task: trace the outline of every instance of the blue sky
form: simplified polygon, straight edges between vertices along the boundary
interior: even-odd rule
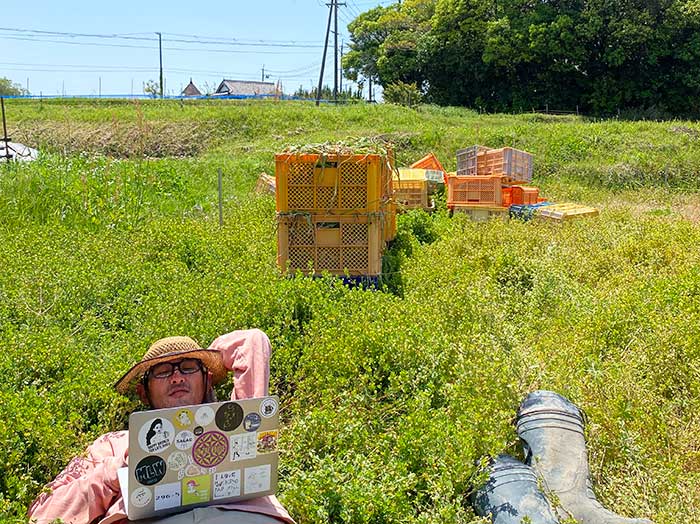
[[[167,3],[129,0],[114,2],[36,0],[26,6],[14,1],[3,7],[0,22],[0,41],[3,51],[0,57],[0,75],[20,84],[34,94],[55,95],[142,94],[145,81],[157,80],[159,75],[158,32],[162,33],[163,61],[166,94],[178,94],[191,78],[202,91],[207,87],[214,89],[224,77],[240,80],[260,80],[264,66],[268,81],[281,82],[285,93],[292,93],[302,84],[307,89],[317,84],[329,9],[323,0],[201,2],[176,0]],[[388,0],[343,0],[348,5],[339,7],[339,40],[349,41],[347,24],[359,14],[379,4],[388,5]],[[324,84],[333,85],[333,36],[331,32]]]

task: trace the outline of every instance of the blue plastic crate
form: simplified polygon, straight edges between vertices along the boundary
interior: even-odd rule
[[[553,204],[550,202],[540,202],[536,204],[529,204],[511,205],[509,209],[510,217],[520,219],[526,221],[532,219],[537,209],[546,206]]]

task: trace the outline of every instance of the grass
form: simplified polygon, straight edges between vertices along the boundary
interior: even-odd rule
[[[700,521],[700,455],[697,444],[700,386],[698,181],[700,128],[696,123],[600,121],[544,115],[482,115],[456,108],[367,105],[316,108],[306,103],[232,102],[8,101],[10,135],[46,153],[38,163],[0,167],[0,353],[2,419],[0,425],[0,517],[5,522],[23,522],[25,509],[47,481],[101,432],[123,428],[135,402],[118,396],[110,387],[157,337],[186,333],[205,345],[232,328],[261,327],[273,341],[272,383],[284,402],[280,498],[299,523],[344,522],[477,522],[465,496],[480,477],[479,460],[486,455],[520,452],[511,420],[523,395],[536,388],[556,389],[582,407],[588,415],[587,435],[594,488],[603,504],[627,516],[648,516],[658,523],[692,523]],[[393,140],[400,165],[434,151],[449,170],[455,168],[455,149],[474,144],[523,148],[535,154],[535,183],[552,201],[574,201],[602,208],[599,218],[560,224],[518,222],[478,224],[442,212],[401,216],[398,256],[402,294],[349,289],[330,279],[282,278],[275,268],[276,236],[273,198],[251,194],[259,172],[274,172],[273,154],[289,146],[379,136]],[[224,227],[218,227],[217,169],[224,172]]]

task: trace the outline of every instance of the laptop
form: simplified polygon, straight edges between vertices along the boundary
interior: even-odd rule
[[[119,479],[128,517],[132,520],[161,516],[186,511],[195,507],[223,504],[274,494],[277,487],[279,421],[279,398],[274,396],[260,398],[228,401],[131,413],[129,420],[129,465],[119,471]]]

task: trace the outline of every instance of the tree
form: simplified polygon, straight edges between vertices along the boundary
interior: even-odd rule
[[[422,95],[415,83],[409,84],[400,81],[384,86],[383,97],[386,102],[401,105],[412,106],[421,103],[422,99]]]
[[[405,0],[404,4],[396,4],[384,7],[377,7],[362,14],[347,26],[351,36],[350,51],[343,57],[343,65],[349,79],[356,80],[361,76],[374,81],[383,86],[397,82],[414,83],[420,87],[424,82],[418,55],[418,43],[422,34],[429,30],[429,22],[434,10],[434,0]]]
[[[9,79],[5,77],[0,77],[0,96],[21,96],[29,93],[18,83],[14,83]]]
[[[158,82],[154,80],[148,80],[144,87],[144,93],[149,95],[153,98],[157,98],[160,94],[160,86]]]
[[[645,116],[700,116],[700,0],[406,0],[401,4],[374,8],[362,14],[348,26],[352,41],[344,62],[349,77],[355,79],[361,75],[386,87],[390,85],[415,84],[427,101],[444,105],[463,105],[497,111],[550,107],[571,110],[577,107],[585,112],[604,115],[627,109]]]

